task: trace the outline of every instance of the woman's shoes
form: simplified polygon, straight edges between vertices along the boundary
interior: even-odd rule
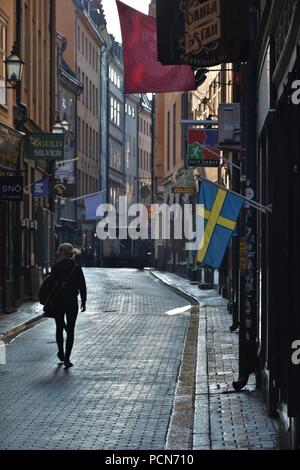
[[[57,356],[60,361],[60,362],[64,362],[64,360],[65,362],[64,353],[59,352],[58,351]]]
[[[64,367],[67,369],[73,367],[73,364],[68,360],[69,361],[64,361]]]

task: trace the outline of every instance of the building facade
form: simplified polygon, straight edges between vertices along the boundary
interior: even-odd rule
[[[53,260],[54,252],[53,207],[51,194],[47,197],[36,200],[32,197],[33,184],[45,176],[51,176],[51,169],[48,163],[41,160],[35,161],[30,159],[26,152],[25,139],[28,134],[35,133],[50,132],[54,121],[55,77],[50,65],[55,62],[55,2],[51,1],[14,0],[1,2],[0,16],[1,32],[1,87],[0,120],[3,125],[2,159],[9,160],[8,166],[4,163],[3,170],[6,176],[19,175],[23,176],[24,190],[23,202],[15,202],[1,201],[1,266],[2,311],[10,311],[23,302],[35,298],[43,271],[47,271]],[[20,57],[25,63],[22,80],[14,90],[6,88],[5,83],[3,61],[10,53],[13,43],[15,45]],[[42,248],[38,243],[39,237],[45,241]],[[22,135],[22,144],[18,141]]]
[[[124,71],[122,46],[111,35],[111,41],[112,45],[109,56],[109,82],[108,93],[109,115],[109,124],[108,143],[109,147],[108,158],[108,202],[116,206],[119,200],[119,197],[125,194],[125,186],[126,182],[125,177],[125,104],[123,86]]]
[[[138,112],[140,103],[140,99],[139,95],[125,95],[125,175],[126,181],[125,194],[128,200],[128,206],[137,203],[138,199],[138,126]]]
[[[77,137],[76,127],[77,121],[77,100],[83,90],[83,85],[77,77],[75,71],[70,68],[64,59],[64,54],[68,47],[67,39],[60,33],[56,32],[57,44],[57,71],[56,75],[57,79],[56,90],[56,119],[60,122],[68,122],[68,128],[64,130],[65,134],[65,144],[64,161],[67,163],[58,162],[56,166],[55,179],[55,233],[56,245],[66,241],[77,245],[77,201],[72,202],[72,198],[76,198],[77,194]]]
[[[256,352],[259,383],[263,391],[271,415],[279,417],[281,444],[284,448],[300,448],[300,367],[292,361],[293,345],[300,337],[299,302],[298,294],[299,278],[298,208],[299,194],[299,151],[300,145],[298,127],[300,115],[299,103],[292,98],[295,90],[294,82],[300,79],[299,37],[300,11],[299,2],[291,0],[283,1],[259,1],[259,32],[261,40],[255,61],[256,83],[252,86],[257,88],[257,123],[253,131],[256,135],[256,166],[257,170],[256,189],[258,200],[265,205],[272,204],[272,213],[258,215],[257,222],[258,239],[256,260],[258,276],[256,282],[257,289],[256,308],[251,312],[255,322],[257,342]]]
[[[152,106],[151,102],[146,94],[140,94],[140,105],[138,108],[138,201],[149,206],[152,202],[152,183],[153,181],[152,176],[153,172],[152,170],[153,166],[152,143],[152,129],[153,125],[152,118]]]

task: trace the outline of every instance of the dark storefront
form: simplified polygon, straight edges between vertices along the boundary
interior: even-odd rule
[[[8,194],[2,194],[0,197],[0,312],[2,313],[11,311],[23,302],[23,284],[21,278],[20,268],[21,264],[21,237],[20,208],[21,202],[18,200],[10,200],[13,198]],[[9,184],[10,178],[21,177],[22,174],[18,172],[23,134],[20,133],[0,123],[0,175],[6,179]]]
[[[270,107],[259,126],[257,162],[258,182],[258,194],[260,201],[264,204],[272,203],[272,215],[268,216],[262,215],[258,217],[258,279],[257,283],[258,325],[258,350],[260,383],[271,415],[279,418],[281,434],[281,446],[289,448],[298,448],[300,443],[300,367],[292,363],[292,343],[300,338],[299,291],[299,193],[300,107],[292,103],[292,83],[300,78],[300,52],[297,43],[300,9],[297,1],[290,1],[276,2],[274,7],[266,12],[273,26],[269,32],[270,41],[266,48],[267,52],[265,62],[261,67],[259,88],[267,92],[264,82],[268,79],[270,92]],[[263,115],[263,110],[259,109],[259,116]]]

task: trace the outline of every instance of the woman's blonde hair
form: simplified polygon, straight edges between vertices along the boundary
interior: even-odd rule
[[[81,254],[81,251],[78,249],[73,247],[73,245],[69,243],[61,243],[58,248],[58,252],[62,254],[67,258],[71,258],[70,259],[74,256]]]

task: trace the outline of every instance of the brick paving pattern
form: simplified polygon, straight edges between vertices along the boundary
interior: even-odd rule
[[[57,365],[54,322],[49,318],[12,341],[7,348],[7,364],[0,367],[0,449],[164,449],[174,398],[189,313],[167,314],[170,310],[186,306],[188,302],[164,287],[147,273],[130,270],[93,270],[86,270],[88,289],[88,312],[80,314],[77,325],[73,355],[74,368],[67,371]]]
[[[260,393],[255,387],[255,377],[251,376],[248,384],[244,391],[237,393],[233,391],[232,382],[238,378],[238,355],[239,339],[238,332],[231,333],[229,329],[232,323],[232,318],[228,313],[226,301],[214,291],[201,291],[197,286],[193,286],[187,281],[174,274],[166,273],[155,273],[156,276],[164,282],[190,295],[199,302],[198,364],[197,369],[194,424],[194,449],[203,450],[274,450],[278,448],[277,431],[273,421],[269,418]]]

